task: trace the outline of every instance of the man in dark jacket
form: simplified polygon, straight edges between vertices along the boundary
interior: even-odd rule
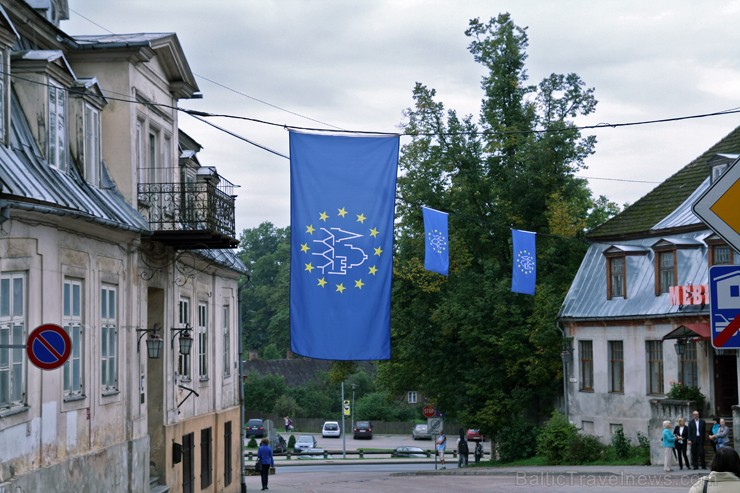
[[[460,428],[459,430],[458,449],[458,468],[466,467],[468,464],[468,459],[469,451],[468,444],[466,440],[464,429]]]
[[[705,420],[701,419],[698,409],[692,412],[692,418],[689,423],[689,434],[688,438],[691,451],[691,464],[694,470],[699,469],[699,463],[701,463],[701,468],[706,470],[706,464],[704,446],[704,439],[706,432]]]

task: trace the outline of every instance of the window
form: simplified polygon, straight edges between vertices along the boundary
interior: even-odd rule
[[[159,159],[159,133],[155,131],[150,131],[148,138],[148,174],[147,172],[148,183],[158,183]]]
[[[104,285],[101,289],[101,368],[101,387],[104,392],[117,390],[117,330],[118,326],[117,321],[117,291],[115,286],[109,285]]]
[[[408,391],[407,396],[407,402],[410,404],[416,404],[417,402],[417,392],[415,391]]]
[[[48,119],[49,123],[48,160],[51,166],[66,171],[66,93],[64,89],[54,84],[49,84],[49,115]]]
[[[678,356],[679,362],[679,372],[678,377],[680,382],[691,387],[698,387],[698,372],[696,342],[688,342],[685,346],[684,354]]]
[[[82,396],[84,391],[82,354],[84,354],[83,347],[82,310],[82,281],[78,279],[65,278],[63,286],[63,314],[62,318],[63,326],[70,337],[72,345],[71,355],[64,365],[64,393],[65,397]]]
[[[224,485],[227,486],[231,484],[232,480],[232,431],[232,421],[226,421],[224,429]]]
[[[190,326],[190,302],[189,298],[181,297],[179,303],[179,326],[181,327]],[[191,375],[190,362],[191,355],[184,355],[179,353],[178,362],[178,373],[180,377],[186,380],[189,380]]]
[[[608,277],[608,287],[607,299],[611,299],[615,297],[619,297],[626,298],[626,283],[625,256],[619,256],[617,257],[607,257],[608,267],[607,275]]]
[[[652,395],[659,395],[663,394],[663,350],[662,341],[646,341],[647,375],[647,394]]]
[[[668,251],[660,251],[656,252],[656,295],[660,295],[669,292],[669,287],[677,284],[676,259],[676,254],[675,250],[670,250]]]
[[[143,134],[144,122],[140,120],[137,120],[135,131],[135,153],[136,165],[139,176],[138,178],[140,183],[147,183],[146,166],[143,161],[144,157],[144,149]]]
[[[734,263],[734,255],[732,249],[728,245],[720,244],[710,245],[710,265],[725,265]]]
[[[207,354],[208,350],[207,343],[207,304],[203,303],[199,303],[198,308],[198,325],[197,329],[198,335],[198,367],[200,380],[208,380],[208,372],[207,367],[208,363]]]
[[[593,391],[593,345],[592,341],[579,341],[580,376],[580,390],[587,391]]]
[[[100,113],[98,109],[89,104],[85,104],[84,123],[84,157],[86,178],[88,182],[99,187],[101,177],[100,128]]]
[[[0,144],[5,145],[7,142],[6,130],[7,126],[8,104],[7,89],[9,85],[7,82],[10,71],[8,66],[6,64],[8,58],[4,49],[0,49]]]
[[[624,392],[624,368],[623,345],[623,341],[608,341],[609,375],[609,392],[614,392],[619,393]]]
[[[212,433],[211,427],[201,430],[200,443],[201,476],[201,490],[211,485],[212,481]]]
[[[0,345],[22,345],[26,343],[26,330],[25,275],[21,273],[5,273],[0,276]],[[26,356],[23,348],[0,348],[0,411],[25,405],[26,363]]]
[[[231,375],[231,369],[230,340],[231,336],[230,331],[230,305],[223,305],[223,360],[224,376],[227,377]]]

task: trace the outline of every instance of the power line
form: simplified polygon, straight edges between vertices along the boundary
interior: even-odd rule
[[[603,180],[612,181],[625,182],[636,183],[655,184],[659,184],[663,182],[655,181],[638,180],[630,179],[624,179],[614,178],[600,177],[582,176],[578,175],[574,178],[581,178],[589,180]]]

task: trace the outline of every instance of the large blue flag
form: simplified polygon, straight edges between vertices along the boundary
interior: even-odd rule
[[[536,233],[532,232],[517,230],[512,230],[513,255],[512,284],[511,290],[518,293],[534,295],[535,291],[536,277],[536,243],[535,241]]]
[[[312,358],[338,360],[378,360],[390,358],[390,314],[395,190],[399,147],[399,136],[367,137],[319,135],[290,132],[291,180],[291,249],[290,306],[291,348],[294,353]]]
[[[449,267],[448,240],[448,214],[431,208],[422,207],[425,235],[425,269],[447,276]]]

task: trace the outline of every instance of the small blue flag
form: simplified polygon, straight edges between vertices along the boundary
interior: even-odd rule
[[[290,307],[291,348],[294,353],[312,358],[336,360],[382,360],[390,358],[390,316],[395,193],[399,146],[399,136],[385,137],[315,135],[290,131],[291,188],[291,240]]]
[[[534,295],[535,291],[536,277],[536,243],[535,241],[536,233],[532,232],[517,230],[512,230],[513,254],[512,283],[512,292]]]
[[[425,269],[431,271],[447,276],[449,267],[448,240],[448,214],[431,208],[422,207],[425,233]]]

